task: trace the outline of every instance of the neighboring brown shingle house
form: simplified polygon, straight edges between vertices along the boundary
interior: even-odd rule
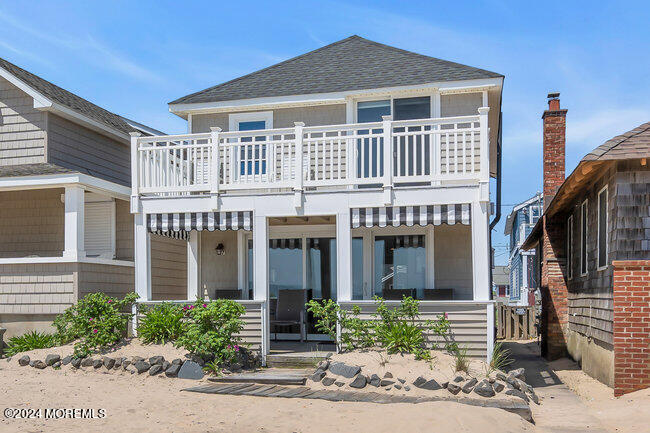
[[[554,358],[568,354],[580,362],[585,372],[614,388],[616,395],[650,386],[650,239],[650,121],[605,142],[584,157],[570,176],[553,192],[554,183],[549,181],[549,191],[544,191],[545,213],[524,244],[525,249],[536,248],[543,300],[542,330],[543,350],[547,357]],[[559,110],[559,99],[553,94],[556,106],[546,111],[544,117],[544,139],[545,179],[564,177],[564,120],[567,110]]]

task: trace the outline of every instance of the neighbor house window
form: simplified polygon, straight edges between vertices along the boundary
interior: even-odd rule
[[[608,248],[607,244],[608,206],[608,190],[606,186],[598,193],[598,243],[597,247],[598,267],[600,269],[607,266],[607,258]]]
[[[580,250],[580,267],[581,275],[585,275],[588,269],[587,264],[588,256],[587,252],[588,232],[588,214],[587,216],[588,208],[588,202],[586,199],[581,206],[581,218],[580,231],[581,229],[580,237],[581,241]]]
[[[574,237],[573,230],[573,217],[574,216],[570,215],[567,221],[567,236],[566,257],[567,275],[570,280],[573,276],[573,268],[572,264],[573,248]]]

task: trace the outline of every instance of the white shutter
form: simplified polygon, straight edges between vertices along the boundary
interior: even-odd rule
[[[114,201],[102,201],[100,202],[86,202],[85,207],[85,216],[84,220],[85,228],[85,251],[87,256],[101,257],[112,259],[114,255],[115,208]]]

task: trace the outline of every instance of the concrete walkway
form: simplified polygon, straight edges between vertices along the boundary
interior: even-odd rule
[[[523,367],[526,371],[526,382],[533,386],[537,394],[542,400],[539,406],[531,404],[531,408],[535,422],[540,431],[559,433],[582,433],[586,432],[603,433],[612,433],[605,429],[599,421],[589,413],[589,409],[555,374],[544,359],[539,354],[539,348],[534,340],[530,342],[504,342],[503,346],[510,351],[510,356],[516,361],[508,367],[512,369]]]

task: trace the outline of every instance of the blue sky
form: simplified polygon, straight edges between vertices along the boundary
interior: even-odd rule
[[[108,109],[169,133],[185,131],[184,121],[168,113],[166,103],[178,97],[265,67],[354,34],[409,50],[498,72],[506,75],[503,101],[504,151],[503,204],[516,204],[541,189],[541,115],[549,91],[561,91],[562,107],[567,109],[567,172],[571,171],[584,154],[611,137],[650,120],[650,13],[645,2],[523,2],[519,1],[465,2],[386,2],[310,2],[120,1],[100,2],[78,1],[53,2],[32,1],[0,3],[0,56]],[[506,261],[502,221],[494,234],[498,264]],[[504,219],[512,206],[504,206]]]

